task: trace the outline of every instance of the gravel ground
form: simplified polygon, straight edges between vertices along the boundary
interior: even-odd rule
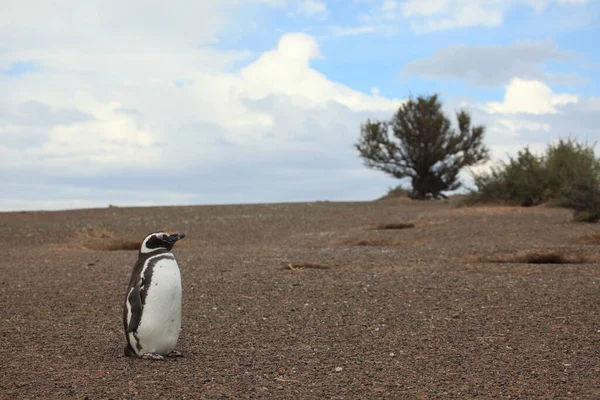
[[[459,208],[443,203],[389,200],[358,203],[312,203],[148,208],[114,208],[57,212],[0,213],[0,238],[4,252],[0,262],[1,339],[0,399],[423,399],[534,399],[600,399],[600,224],[573,224],[570,211],[554,208],[514,208],[498,206]],[[183,282],[183,326],[178,348],[187,357],[164,362],[125,358],[122,353],[125,341],[121,324],[122,302],[131,270],[137,256],[136,251],[106,249],[138,243],[150,231],[185,231],[186,237],[173,249],[180,265]],[[570,260],[568,264],[529,264],[522,260],[532,253]],[[383,223],[414,223],[413,229],[373,229]]]

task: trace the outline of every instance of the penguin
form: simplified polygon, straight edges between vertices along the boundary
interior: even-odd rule
[[[165,357],[183,357],[181,353],[175,350],[179,337],[181,325],[181,315],[182,289],[180,271],[176,260],[171,250],[176,242],[185,237],[184,233],[171,234],[164,232],[155,232],[146,236],[141,245],[138,255],[138,259],[133,269],[125,297],[123,313],[123,320],[126,339],[127,343],[124,349],[125,355],[131,357],[139,357],[152,360],[165,360]]]

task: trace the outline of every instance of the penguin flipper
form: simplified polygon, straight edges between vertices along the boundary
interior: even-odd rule
[[[129,295],[127,301],[129,305],[130,309],[129,313],[132,315],[128,318],[127,329],[127,333],[136,332],[138,328],[141,318],[143,309],[140,293],[140,288],[137,286],[131,290]]]

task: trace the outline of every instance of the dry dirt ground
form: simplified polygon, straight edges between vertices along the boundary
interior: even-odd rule
[[[569,210],[541,207],[532,208],[488,207],[459,208],[443,203],[393,200],[357,203],[328,203],[142,208],[114,208],[60,212],[0,213],[0,240],[3,252],[0,261],[1,340],[0,399],[406,399],[535,399],[600,399],[600,224],[573,224]],[[122,303],[136,251],[113,249],[135,245],[150,231],[182,231],[188,235],[173,249],[180,265],[183,282],[183,325],[178,349],[187,357],[163,362],[123,357]],[[374,229],[385,223],[415,224],[404,229]]]

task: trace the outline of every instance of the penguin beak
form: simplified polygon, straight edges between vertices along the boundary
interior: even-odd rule
[[[179,240],[184,238],[186,234],[182,233],[176,233],[169,236],[166,236],[163,240],[169,243],[173,244]]]

